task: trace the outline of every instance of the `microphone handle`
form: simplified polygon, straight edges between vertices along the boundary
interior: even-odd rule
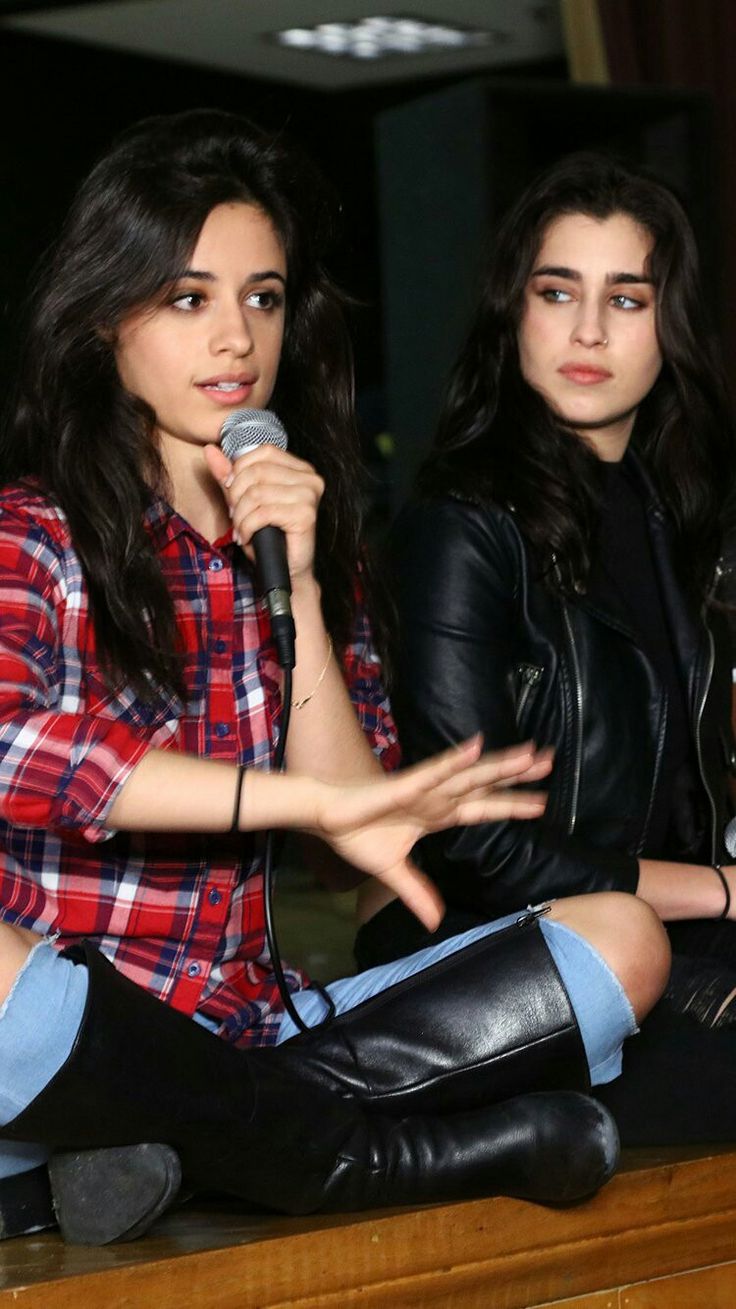
[[[291,587],[286,551],[286,539],[282,529],[272,526],[265,526],[253,534],[253,544],[259,577],[269,612],[273,637],[276,645],[278,661],[281,667],[292,669],[295,664],[295,627],[291,611],[290,599]]]

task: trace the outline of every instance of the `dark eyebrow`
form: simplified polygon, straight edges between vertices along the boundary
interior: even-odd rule
[[[206,271],[189,268],[182,271],[175,280],[178,281],[186,279],[199,280],[209,282],[213,282],[217,280],[213,273]],[[285,286],[287,281],[284,276],[276,270],[265,270],[252,273],[247,279],[247,283],[251,284],[270,279],[275,279]]]
[[[568,267],[560,266],[545,265],[533,270],[531,276],[533,277],[545,275],[558,277],[574,281],[580,281],[581,277],[580,273]]]
[[[531,277],[546,276],[552,276],[576,282],[581,281],[581,275],[579,271],[563,266],[544,265],[532,271]],[[613,272],[606,275],[606,282],[611,285],[618,285],[622,284],[639,285],[645,284],[654,285],[654,280],[643,273]]]
[[[627,284],[638,285],[642,284],[655,285],[653,278],[642,273],[637,274],[624,272],[609,273],[606,280],[611,284]]]

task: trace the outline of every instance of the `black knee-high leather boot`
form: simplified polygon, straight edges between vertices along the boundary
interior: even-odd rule
[[[501,1193],[553,1203],[570,1202],[592,1194],[615,1169],[618,1135],[607,1111],[584,1095],[562,1092],[526,1096],[468,1113],[393,1119],[366,1114],[356,1100],[301,1079],[291,1059],[284,1061],[281,1049],[240,1052],[172,1010],[121,975],[89,945],[71,955],[84,960],[90,973],[87,1007],[77,1040],[68,1060],[44,1090],[0,1135],[19,1140],[35,1140],[68,1155],[50,1170],[61,1225],[71,1239],[100,1242],[141,1233],[170,1201],[176,1177],[152,1200],[150,1177],[137,1195],[137,1152],[97,1148],[134,1146],[142,1141],[163,1143],[163,1173],[177,1156],[188,1188],[226,1192],[254,1205],[293,1214],[411,1204]],[[121,1175],[127,1189],[121,1209],[116,1192]],[[104,1213],[111,1193],[116,1195],[110,1224]]]
[[[520,1093],[560,1088],[587,1090],[590,1084],[587,1060],[574,1011],[534,913],[528,912],[509,927],[486,936],[383,991],[320,1027],[296,1036],[281,1047],[285,1061],[291,1057],[295,1071],[313,1084],[340,1088],[372,1110],[390,1114],[449,1112],[487,1105]]]

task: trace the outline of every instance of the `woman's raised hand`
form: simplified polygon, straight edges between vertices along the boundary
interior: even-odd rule
[[[235,539],[252,560],[253,554],[250,543],[255,532],[265,526],[279,527],[286,536],[288,565],[292,583],[297,585],[300,577],[311,574],[314,557],[317,514],[325,483],[310,464],[273,445],[264,443],[231,463],[217,445],[205,447],[205,456],[209,470],[222,487],[231,517]]]
[[[369,783],[341,785],[325,784],[320,799],[314,833],[329,843],[342,858],[375,877],[392,889],[430,930],[434,930],[442,917],[442,902],[436,889],[408,857],[415,842],[427,833],[449,827],[505,819],[539,818],[547,801],[543,792],[510,789],[519,784],[536,781],[548,774],[552,766],[552,751],[539,751],[530,743],[483,755],[479,735],[414,767]]]

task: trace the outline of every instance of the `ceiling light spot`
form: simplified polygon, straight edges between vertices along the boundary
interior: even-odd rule
[[[444,49],[459,49],[500,43],[508,39],[507,34],[499,31],[456,27],[404,17],[371,16],[354,23],[323,23],[311,28],[293,28],[274,33],[268,38],[290,48],[356,59],[372,59],[404,55],[416,55]]]

